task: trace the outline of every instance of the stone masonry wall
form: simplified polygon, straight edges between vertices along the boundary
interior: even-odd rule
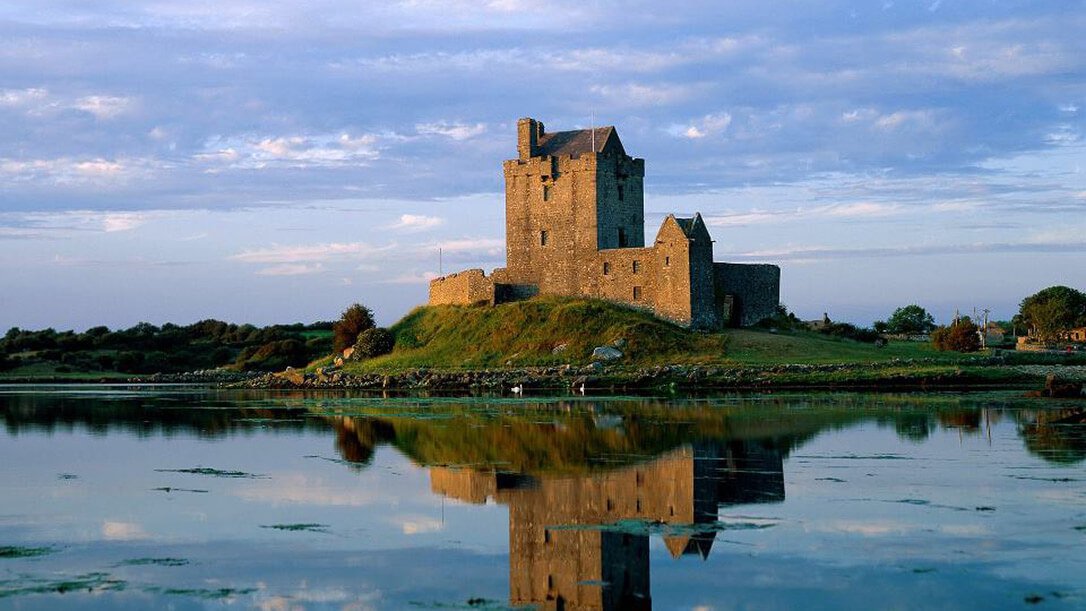
[[[722,301],[727,294],[733,296],[733,314],[737,319],[728,322],[734,326],[750,326],[773,314],[779,303],[780,279],[780,269],[777,265],[761,264],[748,264],[714,263],[714,268],[718,301]]]
[[[429,292],[429,305],[471,305],[483,303],[494,304],[494,285],[490,278],[486,277],[482,269],[470,269],[431,280]]]

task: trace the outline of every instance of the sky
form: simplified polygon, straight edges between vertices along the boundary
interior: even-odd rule
[[[1086,289],[1086,1],[805,1],[413,0],[360,2],[263,0],[6,0],[0,11],[0,328],[80,328],[214,319],[261,324],[333,320],[353,301],[371,306],[380,324],[390,324],[426,300],[428,280],[443,271],[504,265],[504,202],[501,161],[516,156],[516,119],[535,116],[551,131],[615,124],[628,153],[646,159],[646,235],[653,235],[666,215],[702,213],[715,240],[715,260],[780,264],[782,302],[803,319],[830,318],[868,324],[911,302],[927,307],[939,322],[986,307],[994,318],[1010,318],[1022,298],[1053,283]]]

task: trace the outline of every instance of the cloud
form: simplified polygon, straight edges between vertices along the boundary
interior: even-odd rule
[[[392,494],[377,487],[355,486],[345,488],[339,484],[326,481],[322,478],[299,473],[274,474],[273,480],[254,480],[247,482],[244,486],[234,489],[231,494],[244,500],[266,503],[311,505],[316,506],[333,506],[360,507],[382,502],[393,502],[399,500]]]
[[[284,264],[310,263],[337,260],[362,258],[388,249],[389,247],[378,248],[362,242],[350,243],[327,243],[304,245],[277,245],[265,248],[247,250],[232,256],[231,259],[247,263]]]
[[[106,521],[102,523],[101,532],[104,539],[118,541],[145,539],[149,536],[140,525],[128,522]]]
[[[439,276],[437,273],[431,271],[429,272],[410,272],[394,276],[388,277],[380,281],[382,284],[425,285]]]
[[[396,519],[394,523],[399,524],[404,535],[411,535],[438,532],[444,529],[444,525],[442,521],[426,516],[402,516]]]
[[[346,132],[335,134],[277,136],[260,136],[250,135],[227,137],[218,136],[207,141],[203,151],[194,155],[195,161],[244,169],[262,169],[272,167],[300,168],[360,166],[379,158],[378,137],[372,134],[352,135]]]
[[[618,85],[593,85],[590,90],[604,99],[609,106],[630,107],[654,107],[672,105],[690,98],[693,94],[694,88],[687,85],[626,83]]]
[[[401,230],[411,232],[422,231],[436,227],[444,223],[444,219],[439,217],[413,214],[403,214],[398,221],[390,226],[391,229]]]
[[[446,137],[456,141],[461,141],[476,137],[486,132],[488,127],[483,123],[468,124],[458,123],[441,122],[416,124],[415,129],[420,135],[427,136],[437,135]]]
[[[91,114],[101,120],[113,119],[127,111],[134,105],[132,99],[125,97],[93,95],[83,97],[76,100],[72,107]]]
[[[796,221],[809,221],[815,219],[859,219],[888,217],[902,212],[902,207],[896,204],[859,201],[803,208],[772,210],[751,210],[746,212],[705,215],[702,219],[710,226],[741,226],[766,223],[780,223]]]
[[[33,104],[37,104],[47,100],[49,95],[47,90],[39,88],[28,88],[19,90],[9,89],[0,90],[0,107],[21,107]]]
[[[504,239],[488,238],[464,238],[448,240],[429,244],[429,248],[436,251],[440,248],[444,253],[485,252],[489,254],[496,254],[503,253],[506,245]]]
[[[148,211],[138,212],[116,211],[74,210],[59,212],[41,212],[0,214],[0,226],[6,225],[10,228],[32,230],[43,236],[62,237],[77,232],[95,232],[114,233],[134,230],[151,221],[173,217],[174,213],[167,211]]]
[[[257,275],[270,276],[288,276],[307,275],[324,272],[324,265],[319,264],[283,264],[262,269],[256,272]]]
[[[984,242],[969,244],[913,245],[861,248],[838,248],[804,247],[729,253],[725,256],[729,259],[738,260],[812,261],[839,259],[889,258],[904,257],[1000,253],[1086,253],[1086,241],[1062,242],[1022,241],[1018,242]]]
[[[80,158],[62,157],[51,159],[22,159],[0,158],[0,175],[6,175],[11,181],[61,186],[92,186],[113,187],[127,185],[131,180],[149,178],[162,167],[158,162],[148,159],[133,159]]]
[[[668,131],[673,135],[691,139],[698,139],[720,134],[726,130],[732,124],[732,114],[725,112],[709,114],[685,126],[679,125],[672,126]]]

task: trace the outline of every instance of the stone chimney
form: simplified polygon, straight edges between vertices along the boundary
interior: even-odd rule
[[[544,131],[544,127],[543,123],[531,118],[520,118],[517,123],[518,131],[518,155],[521,160],[527,160],[535,154],[538,146],[539,137],[543,135]]]

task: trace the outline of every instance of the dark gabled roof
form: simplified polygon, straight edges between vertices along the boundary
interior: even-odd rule
[[[695,218],[683,218],[675,217],[676,224],[680,227],[686,237],[689,238],[693,236],[693,231],[695,222]]]
[[[617,141],[617,135],[613,126],[606,126],[593,129],[587,129],[547,133],[540,136],[535,155],[552,156],[569,155],[575,158],[584,153],[595,152],[602,152],[612,136]],[[593,151],[593,131],[595,132],[594,141],[595,148]]]

